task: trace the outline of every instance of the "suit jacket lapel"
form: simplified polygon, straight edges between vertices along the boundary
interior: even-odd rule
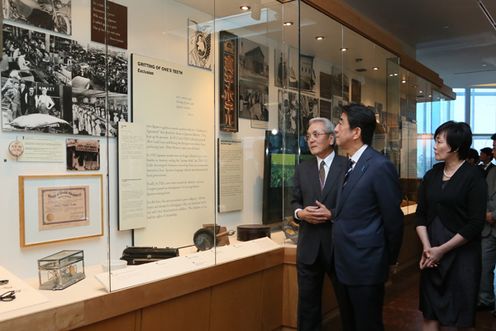
[[[320,185],[320,181],[318,167],[318,162],[316,157],[315,160],[315,161],[311,163],[311,167],[310,171],[311,177],[310,175],[311,185],[314,189],[315,187],[316,196],[319,196],[321,193]]]
[[[346,185],[342,189],[338,197],[338,201],[336,211],[338,215],[344,203],[352,191],[354,186],[355,186],[366,171],[368,166],[368,161],[372,155],[370,149],[370,145],[363,153],[357,163],[354,167],[352,172],[349,175]]]
[[[337,181],[340,176],[339,175],[338,163],[336,160],[336,155],[335,158],[331,164],[322,193],[321,197],[323,202],[330,191],[331,191],[332,187],[339,184]]]

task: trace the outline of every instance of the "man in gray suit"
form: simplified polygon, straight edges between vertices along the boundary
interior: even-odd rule
[[[488,187],[488,194],[486,220],[482,233],[481,232],[482,238],[481,244],[482,248],[482,263],[481,280],[480,284],[478,310],[490,310],[495,308],[495,298],[493,282],[494,278],[494,272],[496,261],[496,167],[492,167],[488,173],[486,179]],[[491,136],[493,143],[493,154],[496,158],[496,133]]]
[[[332,255],[331,234],[332,226],[331,221],[333,208],[335,208],[338,192],[346,164],[346,158],[337,155],[334,151],[334,125],[326,118],[314,118],[309,121],[309,127],[305,136],[310,152],[317,158],[302,162],[296,168],[295,172],[292,204],[295,219],[300,225],[299,229],[297,253],[298,291],[298,331],[315,331],[321,329],[321,307],[322,287],[325,274],[331,275],[331,259]]]

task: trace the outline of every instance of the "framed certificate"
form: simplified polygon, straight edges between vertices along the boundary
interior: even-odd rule
[[[100,174],[90,175],[60,175],[38,176],[19,176],[19,183],[20,246],[24,247],[49,243],[99,236],[103,236],[103,180]]]

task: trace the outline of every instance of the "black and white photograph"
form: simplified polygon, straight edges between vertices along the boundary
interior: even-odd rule
[[[350,83],[349,79],[347,75],[343,73],[342,73],[338,75],[338,80],[341,81],[342,91],[342,96],[344,101],[349,102],[350,100]]]
[[[339,119],[341,115],[341,107],[348,104],[348,102],[341,97],[339,96],[334,95],[332,99],[332,111],[331,118],[333,119],[335,118],[339,120]]]
[[[351,102],[356,103],[361,103],[361,83],[359,80],[353,79],[351,81]]]
[[[308,127],[309,121],[312,118],[320,116],[318,99],[310,95],[300,94],[300,114],[301,124],[300,122],[301,133],[303,134]]]
[[[79,139],[68,138],[66,141],[66,148],[67,170],[74,171],[91,171],[100,170],[100,144],[99,140]]]
[[[316,82],[316,77],[315,72],[313,66],[314,57],[302,54],[300,54],[296,48],[289,48],[289,67],[288,71],[289,77],[289,87],[304,90],[310,92],[315,92],[314,90]],[[300,81],[298,81],[298,65],[300,69],[299,76]]]
[[[3,47],[4,51],[0,67],[2,77],[15,77],[26,82],[39,82],[44,84],[57,85],[65,85],[70,84],[72,77],[69,66],[71,55],[71,47],[72,41],[68,39],[10,25],[4,23],[3,28]]]
[[[96,90],[84,90],[79,93],[73,93],[72,104],[72,125],[74,129],[74,134],[94,136],[108,136],[113,137],[117,136],[118,122],[128,122],[129,118],[127,98],[127,95],[113,93],[109,93],[108,98],[108,112],[105,103],[105,92]]]
[[[238,42],[239,52],[239,70],[240,79],[259,79],[264,81],[268,81],[268,47],[259,44],[244,38],[240,38]]]
[[[319,76],[320,80],[320,85],[319,83],[320,89],[320,97],[323,98],[328,99],[332,99],[332,75],[324,72],[320,72]]]
[[[213,27],[211,23],[200,23],[192,19],[188,19],[188,64],[191,66],[197,67],[208,70],[212,70],[213,60],[212,36],[213,32]]]
[[[329,101],[322,99],[320,99],[319,107],[320,111],[320,117],[323,117],[328,119],[336,125],[339,120],[339,118],[333,118],[332,115],[332,103]]]
[[[274,49],[274,83],[276,87],[287,88],[288,84],[288,62],[287,53],[277,49]]]
[[[239,117],[242,118],[263,121],[267,122],[269,117],[267,104],[268,102],[268,86],[262,82],[244,80],[240,80],[239,85],[239,106],[240,108]]]
[[[71,123],[72,119],[71,106],[71,90],[70,86],[56,85],[52,85],[22,80],[17,77],[1,77],[2,91],[1,107],[2,113],[2,129],[8,131],[33,131],[49,133],[73,133]]]
[[[4,19],[14,21],[44,29],[63,34],[71,35],[72,25],[71,0],[3,0],[3,15]]]
[[[70,68],[72,73],[72,83],[73,89],[77,92],[87,89],[91,89],[103,91],[107,88],[109,92],[114,92],[123,94],[127,94],[128,90],[128,62],[127,53],[121,50],[116,50],[109,48],[106,56],[104,46],[94,43],[84,46],[76,42],[72,43],[71,55],[72,55]],[[108,85],[105,86],[106,77],[105,76],[106,72]]]
[[[350,84],[348,76],[342,72],[339,68],[333,67],[332,84],[331,88],[332,92],[332,95],[335,96],[341,97],[347,102],[351,101],[350,100]]]
[[[298,110],[298,97],[296,93],[285,90],[279,89],[278,92],[278,121],[279,131],[285,134],[295,134],[297,130],[297,124],[298,118],[297,114]]]

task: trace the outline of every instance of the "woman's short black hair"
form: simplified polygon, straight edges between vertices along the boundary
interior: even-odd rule
[[[365,106],[360,104],[353,103],[349,105],[342,106],[342,112],[346,113],[350,129],[353,129],[359,127],[361,130],[361,138],[363,143],[368,145],[372,144],[373,135],[376,127],[376,121],[374,112],[369,108]]]
[[[472,143],[472,133],[469,125],[463,122],[448,121],[439,126],[436,130],[434,136],[435,140],[440,134],[445,134],[447,144],[450,146],[450,152],[456,152],[458,155],[460,160],[465,160],[469,153],[470,147]]]

